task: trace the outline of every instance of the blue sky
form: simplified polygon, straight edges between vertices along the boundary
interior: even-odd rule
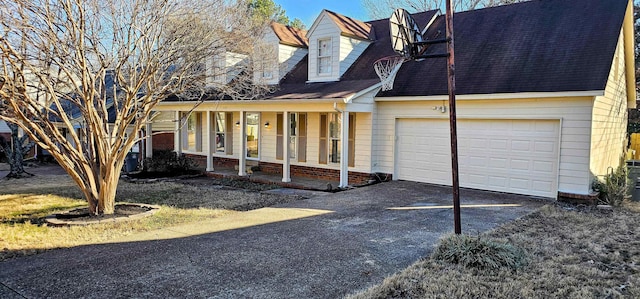
[[[370,20],[367,14],[363,7],[361,0],[326,0],[322,1],[316,0],[274,0],[274,2],[280,5],[285,10],[287,15],[290,19],[299,18],[305,23],[307,29],[311,26],[313,22],[323,9],[327,9],[350,17],[364,21]]]

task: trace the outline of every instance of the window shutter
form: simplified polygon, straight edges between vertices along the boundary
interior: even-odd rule
[[[227,155],[232,155],[233,153],[233,129],[234,125],[233,118],[233,113],[231,112],[227,112],[225,116],[225,151]]]
[[[202,152],[202,147],[203,133],[202,126],[203,128],[202,117],[202,113],[200,112],[195,112],[195,126],[196,124],[195,133],[195,142],[196,142],[195,146],[195,150],[198,152]]]
[[[283,116],[282,112],[277,114],[276,127],[276,159],[281,160],[283,159]]]
[[[322,164],[327,164],[327,114],[322,114],[320,115],[320,119],[319,152],[319,163]]]
[[[355,126],[356,122],[355,113],[350,113],[349,116],[349,125],[348,129],[349,129],[348,160],[348,166],[353,167],[355,166],[355,132],[356,134]]]
[[[307,133],[307,121],[306,114],[300,113],[298,117],[298,152],[297,154],[298,158],[298,162],[306,162],[306,155]]]

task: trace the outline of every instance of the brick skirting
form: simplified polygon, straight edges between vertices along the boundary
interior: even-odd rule
[[[205,156],[189,154],[185,154],[185,156],[191,159],[197,164],[197,168],[201,170],[205,170],[207,166],[207,157]]]
[[[592,193],[588,195],[577,194],[571,193],[562,192],[558,192],[558,201],[570,203],[575,204],[581,204],[594,205],[598,203],[598,198],[599,194],[597,193]]]
[[[152,135],[152,148],[155,150],[174,150],[174,133],[172,132],[167,132],[165,133],[154,133],[154,135]]]
[[[340,177],[340,171],[336,169],[331,169],[294,165],[290,166],[291,175],[301,177],[314,178],[331,181],[339,181]],[[349,171],[349,183],[353,185],[359,185],[367,183],[371,180],[376,180],[376,174],[372,174],[368,173]],[[260,172],[278,174],[282,174],[282,164],[265,162],[257,162]],[[214,168],[218,167],[227,168],[233,168],[237,167],[239,163],[238,159],[217,157],[213,157]],[[206,168],[206,156],[187,154],[185,154],[197,163],[199,168],[204,169]],[[391,178],[388,174],[381,175],[386,178]],[[247,161],[247,165],[249,166],[251,162],[256,162],[256,161]]]
[[[290,171],[292,176],[298,176],[333,181],[340,181],[340,171],[336,169],[328,169],[315,167],[311,167],[295,165],[290,165]],[[366,183],[373,178],[374,175],[367,173],[348,171],[349,179],[349,183],[357,185]],[[263,162],[258,162],[261,172],[282,174],[282,164]]]

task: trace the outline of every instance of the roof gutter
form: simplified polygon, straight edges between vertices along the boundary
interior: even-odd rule
[[[371,86],[353,94],[349,96],[344,98],[344,103],[348,103],[352,102],[352,100],[359,97],[376,89],[381,87],[382,85],[382,81]]]
[[[533,92],[511,93],[485,94],[456,95],[456,100],[494,100],[509,99],[550,98],[579,97],[589,97],[604,96],[604,90],[595,90],[593,91],[580,91],[558,92]],[[407,96],[385,97],[375,97],[375,102],[394,101],[428,101],[435,100],[433,101],[448,100],[448,95],[434,95],[432,96]]]

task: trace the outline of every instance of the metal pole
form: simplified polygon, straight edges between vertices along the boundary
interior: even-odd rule
[[[452,0],[446,0],[446,9],[445,18],[446,22],[447,48],[448,55],[447,62],[449,105],[450,127],[451,150],[452,170],[453,208],[454,206],[454,226],[455,234],[461,234],[460,208],[459,189],[458,157],[457,148],[457,132],[456,113],[455,90],[454,38],[453,25],[453,9]]]

